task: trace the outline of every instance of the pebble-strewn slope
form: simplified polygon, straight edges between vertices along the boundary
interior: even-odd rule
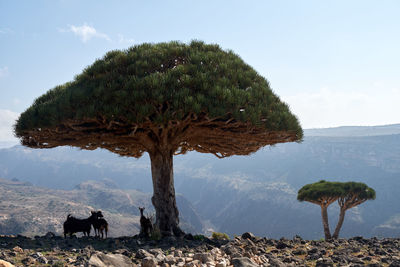
[[[202,240],[193,240],[193,236],[189,235],[182,239],[166,238],[159,241],[144,240],[133,237],[124,237],[101,240],[93,238],[69,238],[65,239],[49,233],[45,236],[32,238],[7,236],[0,236],[0,266],[11,266],[4,262],[10,263],[16,266],[116,266],[171,267],[175,266],[186,267],[222,267],[231,266],[244,267],[267,266],[386,266],[394,267],[400,265],[400,239],[396,238],[386,239],[366,239],[359,237],[328,242],[322,241],[309,241],[296,237],[292,240],[284,239],[276,240],[256,237],[250,233],[246,233],[231,240],[212,240],[206,238]]]

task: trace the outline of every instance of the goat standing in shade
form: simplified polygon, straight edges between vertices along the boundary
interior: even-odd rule
[[[140,236],[142,236],[149,237],[153,229],[153,226],[150,219],[145,217],[143,213],[143,212],[145,208],[143,207],[139,207],[140,213],[141,214],[140,221],[140,225],[141,227],[140,232]]]
[[[108,228],[108,224],[103,215],[101,211],[97,211],[97,217],[94,221],[93,223],[93,227],[95,232],[95,237],[99,236],[99,238],[101,233],[101,238],[104,238],[104,234],[103,231],[105,232],[105,236],[107,239]]]
[[[68,233],[70,237],[75,233],[79,232],[83,232],[84,236],[90,236],[91,226],[93,223],[97,218],[97,214],[95,211],[91,211],[91,216],[86,219],[78,219],[68,214],[67,219],[64,223],[63,226],[64,232],[64,236],[65,238]]]

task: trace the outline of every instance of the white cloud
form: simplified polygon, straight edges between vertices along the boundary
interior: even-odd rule
[[[131,38],[127,38],[123,36],[125,35],[119,34],[118,35],[118,42],[121,44],[134,44],[135,42],[135,40]]]
[[[0,70],[0,78],[1,78],[5,77],[9,75],[9,71],[7,66],[3,67],[1,67]]]
[[[400,112],[400,106],[398,102],[400,99],[400,90],[397,88],[389,88],[378,90],[351,91],[337,90],[327,88],[323,88],[316,92],[302,93],[281,98],[290,105],[292,112],[298,116],[303,128],[316,128],[331,127],[349,125],[382,125],[387,124],[400,123],[400,119],[398,115]]]
[[[13,124],[14,126],[16,120],[19,116],[19,114],[9,110],[0,109],[0,141],[14,141],[18,140],[14,137],[13,130]]]
[[[14,32],[9,28],[1,28],[0,30],[0,34],[9,34]]]
[[[15,105],[19,105],[21,102],[22,101],[18,98],[14,98],[13,100],[13,104]]]
[[[110,38],[110,36],[104,33],[100,32],[93,27],[88,25],[89,24],[85,23],[84,24],[80,26],[72,25],[68,25],[67,29],[63,28],[59,28],[58,31],[62,33],[72,33],[80,38],[83,43],[85,43],[89,41],[94,38],[97,38],[104,39],[111,42],[116,43],[123,45],[132,45],[135,43],[135,39],[126,37],[122,34],[117,34],[117,38]]]
[[[99,38],[104,39],[108,41],[112,41],[111,40],[107,34],[98,31],[93,27],[86,24],[88,23],[85,23],[81,26],[70,25],[69,24],[68,29],[59,29],[60,32],[71,32],[75,34],[77,36],[81,38],[82,42],[87,43],[90,39],[95,38]]]

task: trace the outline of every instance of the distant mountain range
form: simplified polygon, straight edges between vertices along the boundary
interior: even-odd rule
[[[195,231],[220,231],[233,235],[249,231],[261,236],[277,238],[284,236],[291,237],[297,234],[309,239],[318,239],[323,237],[319,207],[309,203],[301,203],[296,200],[297,192],[304,184],[315,182],[321,179],[336,181],[361,181],[377,190],[377,200],[366,202],[348,212],[342,230],[342,236],[383,236],[400,237],[400,124],[383,126],[365,127],[345,127],[305,130],[305,137],[303,143],[289,143],[264,148],[249,156],[235,156],[221,160],[209,154],[191,153],[174,157],[175,188],[185,205],[178,204],[188,229]],[[112,197],[103,197],[103,204],[98,206],[89,201],[83,202],[96,208],[100,207],[111,214],[112,200],[117,197],[119,203],[128,202],[123,192],[128,190],[131,196],[142,193],[150,197],[152,188],[149,160],[147,154],[139,159],[119,157],[103,150],[85,151],[64,147],[47,150],[34,150],[19,146],[0,150],[0,177],[28,182],[35,186],[57,190],[78,190],[76,186],[89,180],[98,181],[109,181],[101,186],[113,190],[121,190]],[[329,211],[331,227],[336,224],[338,211],[337,204],[333,204]],[[138,212],[130,209],[123,211],[112,211],[124,217]],[[6,208],[0,211],[7,214]]]
[[[372,136],[391,135],[396,134],[400,134],[400,124],[391,124],[393,125],[371,126],[345,126],[329,128],[313,129],[307,129],[304,131],[306,136],[322,136],[339,137]]]

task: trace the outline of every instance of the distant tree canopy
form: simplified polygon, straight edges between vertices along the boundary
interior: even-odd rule
[[[153,201],[156,211],[157,224],[163,233],[179,234],[178,219],[173,181],[173,154],[182,154],[193,150],[204,153],[211,153],[219,157],[225,157],[233,155],[247,155],[264,146],[284,142],[300,141],[303,136],[303,131],[297,119],[272,91],[267,81],[233,52],[223,50],[217,45],[211,45],[196,41],[187,44],[176,42],[138,45],[122,51],[111,51],[88,67],[72,81],[56,87],[37,99],[32,106],[22,113],[15,126],[15,133],[21,140],[23,145],[35,148],[48,148],[65,145],[91,150],[102,147],[122,156],[140,157],[144,152],[148,152],[150,157],[154,192]]]
[[[337,239],[344,220],[345,212],[346,210],[358,205],[370,199],[375,199],[376,195],[375,191],[364,183],[356,182],[330,182],[323,180],[321,181],[303,186],[298,192],[297,200],[302,201],[307,201],[321,206],[321,212],[325,236],[327,240],[332,238]],[[329,226],[327,208],[329,205],[337,200],[341,209],[338,222],[333,236],[331,236]]]
[[[344,192],[343,183],[339,182],[328,182],[324,180],[311,184],[308,184],[302,187],[298,192],[297,200],[302,201],[307,201],[316,204],[320,204],[331,203],[337,200]]]

